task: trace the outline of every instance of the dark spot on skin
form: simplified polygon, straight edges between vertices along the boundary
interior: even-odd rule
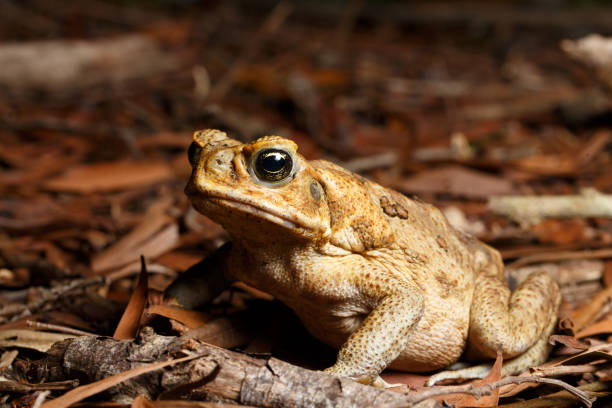
[[[387,196],[382,196],[379,201],[380,205],[383,210],[385,214],[391,217],[398,217],[401,219],[407,219],[409,215],[407,210],[396,200]]]
[[[441,236],[437,236],[436,241],[439,247],[446,251],[447,251],[447,244],[446,240],[442,237]]]
[[[310,191],[311,195],[316,202],[320,201],[321,197],[321,192],[320,187],[317,182],[313,180],[310,185]]]

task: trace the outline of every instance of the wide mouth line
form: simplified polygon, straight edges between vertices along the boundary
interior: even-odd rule
[[[298,223],[293,219],[288,218],[285,216],[269,210],[271,209],[258,206],[251,203],[239,200],[233,198],[229,198],[220,196],[209,196],[206,198],[213,200],[224,201],[228,203],[245,207],[253,209],[253,214],[259,213],[263,213],[272,217],[280,219],[285,226],[287,222],[294,228],[298,228]],[[275,221],[272,218],[271,221]]]

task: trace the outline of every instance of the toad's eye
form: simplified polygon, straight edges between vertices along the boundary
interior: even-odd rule
[[[256,155],[253,162],[253,169],[257,178],[264,182],[279,183],[286,180],[292,176],[293,164],[292,156],[286,151],[278,149],[264,149],[259,152]]]
[[[202,149],[196,142],[192,142],[188,149],[188,159],[192,167],[196,166],[199,160]]]

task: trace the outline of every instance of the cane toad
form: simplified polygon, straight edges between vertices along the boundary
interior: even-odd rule
[[[561,296],[556,284],[545,272],[533,273],[513,292],[508,288],[500,255],[497,251],[450,226],[441,211],[431,205],[406,197],[324,160],[308,161],[298,154],[295,142],[276,136],[266,136],[246,145],[217,130],[196,131],[188,155],[194,170],[185,191],[194,207],[223,226],[233,241],[190,269],[168,289],[167,296],[188,308],[209,301],[232,282],[238,280],[270,293],[293,309],[305,326],[315,337],[339,350],[336,363],[325,371],[332,374],[380,384],[379,373],[387,367],[414,372],[434,371],[454,363],[465,351],[468,358],[479,360],[494,358],[499,350],[507,360],[502,371],[511,374],[546,360],[549,349],[547,340],[555,325]],[[444,372],[431,377],[430,384],[442,378],[472,378],[485,376],[490,365],[481,365],[462,370]]]

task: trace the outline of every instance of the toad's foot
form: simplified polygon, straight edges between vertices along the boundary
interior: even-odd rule
[[[346,376],[340,375],[334,372],[333,367],[331,367],[323,371],[329,374],[339,377],[345,377],[362,384],[369,385],[379,388],[385,389],[403,386],[406,385],[401,383],[393,384],[389,384],[378,375],[372,376],[364,375],[356,377],[352,376]]]
[[[427,380],[426,385],[428,386],[432,386],[439,382],[444,380],[455,379],[473,379],[484,378],[489,372],[492,366],[491,364],[484,364],[476,366],[470,367],[458,370],[449,370],[440,372],[433,375]]]

